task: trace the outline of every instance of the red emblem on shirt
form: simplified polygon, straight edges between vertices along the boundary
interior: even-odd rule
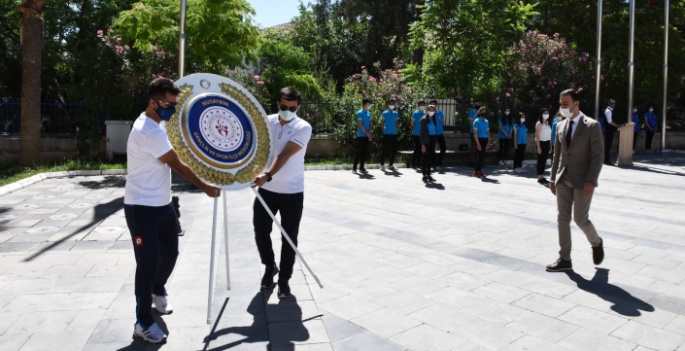
[[[141,236],[136,236],[134,239],[135,243],[135,247],[136,246],[140,247],[143,246],[143,240]]]

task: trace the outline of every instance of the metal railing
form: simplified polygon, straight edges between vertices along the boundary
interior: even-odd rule
[[[41,134],[70,136],[74,135],[79,131],[76,123],[77,117],[88,112],[84,103],[43,102],[42,101],[41,106],[40,122],[41,126]],[[21,104],[20,100],[0,100],[0,135],[6,136],[20,134],[21,126]],[[99,121],[97,112],[94,117],[95,127],[98,131]]]

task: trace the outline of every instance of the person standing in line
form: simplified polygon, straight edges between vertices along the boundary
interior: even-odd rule
[[[421,119],[426,115],[425,108],[425,101],[421,100],[418,104],[418,109],[412,114],[411,121],[411,127],[413,131],[413,135],[415,147],[414,152],[412,158],[412,164],[409,166],[417,170],[422,165],[421,161],[422,157],[421,146],[420,129]]]
[[[304,201],[304,163],[307,146],[312,134],[312,126],[296,115],[301,106],[301,94],[295,88],[287,87],[279,91],[278,102],[280,109],[279,114],[267,116],[274,132],[274,159],[267,172],[255,177],[252,182],[252,188],[259,187],[259,193],[271,211],[275,215],[280,211],[282,226],[296,247],[298,243],[299,226],[302,216]],[[256,198],[253,204],[253,223],[256,242],[261,261],[265,266],[265,272],[261,282],[261,289],[271,289],[275,286],[274,277],[279,274],[277,297],[283,299],[292,297],[289,282],[292,276],[296,253],[282,236],[280,271],[276,263],[272,245],[271,235],[273,220],[260,201]]]
[[[362,102],[364,106],[357,113],[356,117],[357,119],[357,151],[352,169],[353,173],[357,173],[357,165],[360,165],[359,171],[365,174],[366,170],[364,167],[369,143],[372,141],[371,126],[371,115],[369,111],[372,105],[372,101],[366,97]]]
[[[633,124],[634,122],[634,131],[633,150],[633,154],[636,154],[636,145],[639,134],[640,128],[640,120],[637,107],[634,107],[633,109],[632,120]]]
[[[565,119],[564,118],[558,110],[553,121],[551,131],[551,152],[553,152],[556,138],[556,130],[558,122],[559,122]]]
[[[436,139],[437,124],[435,116],[436,114],[436,105],[429,105],[428,107],[427,114],[420,120],[420,126],[421,152],[424,154],[422,158],[423,159],[422,170],[424,182],[434,182],[435,180],[431,175],[431,169],[433,165],[435,157]]]
[[[522,173],[523,162],[527,145],[527,135],[528,131],[525,124],[526,116],[524,112],[519,112],[519,118],[516,122],[513,127],[514,138],[514,161],[513,168],[515,173]]]
[[[609,99],[608,106],[604,113],[606,121],[604,132],[604,164],[610,166],[614,165],[611,161],[610,157],[610,153],[613,143],[614,135],[616,131],[619,126],[613,119],[613,110],[616,103],[614,99]]]
[[[177,98],[181,90],[172,81],[165,78],[156,78],[150,84],[148,90],[148,104],[146,109],[133,123],[127,143],[128,173],[126,177],[124,200],[124,212],[127,225],[130,232],[136,264],[135,279],[136,319],[133,335],[151,343],[160,343],[166,340],[167,336],[154,320],[151,311],[153,306],[160,314],[171,314],[173,310],[165,286],[175,266],[178,255],[178,222],[171,194],[171,169],[213,198],[220,196],[220,189],[201,180],[193,170],[181,160],[170,143],[162,122],[168,122],[176,112]]]
[[[437,108],[438,104],[437,100],[434,99],[429,101],[429,105],[436,106],[435,117],[436,123],[436,140],[438,145],[440,149],[440,153],[437,159],[436,165],[439,167],[443,167],[443,161],[446,151],[446,142],[444,136],[444,129],[445,117],[443,111]]]
[[[572,247],[570,223],[573,215],[574,221],[586,236],[591,245],[594,265],[602,264],[604,258],[603,241],[589,217],[590,206],[602,167],[604,153],[600,126],[598,122],[580,112],[580,100],[578,92],[572,89],[567,89],[560,94],[561,112],[567,119],[558,124],[551,176],[550,191],[557,197],[558,215],[558,226],[560,250],[557,261],[546,266],[548,272],[572,271],[571,251]]]
[[[509,108],[506,108],[503,115],[499,118],[498,122],[499,130],[498,134],[499,140],[499,165],[502,166],[507,165],[508,152],[511,147],[512,128],[511,115],[510,117],[511,111]]]
[[[487,151],[490,147],[490,126],[487,117],[488,108],[481,107],[478,112],[478,117],[473,121],[474,137],[476,143],[476,147],[478,151],[478,155],[473,175],[473,177],[482,178],[488,177],[481,171],[485,160]]]
[[[657,129],[657,117],[654,111],[653,106],[649,106],[648,112],[645,114],[644,119],[646,135],[645,144],[646,153],[651,154],[652,152],[651,147],[654,135]]]
[[[475,139],[473,136],[473,122],[477,117],[478,111],[481,107],[481,102],[477,99],[473,99],[473,108],[469,111],[468,118],[469,122],[470,146],[469,151],[470,149],[470,156],[471,162],[469,165],[470,167],[474,167],[476,162],[477,153]]]
[[[389,157],[389,169],[394,171],[396,169],[394,165],[397,143],[397,135],[399,116],[398,112],[395,109],[395,105],[396,101],[393,99],[388,101],[387,110],[382,114],[381,121],[381,129],[383,132],[383,146],[381,155],[380,166],[382,171],[385,171],[384,162],[387,154]]]
[[[544,176],[547,160],[549,157],[551,146],[551,129],[549,118],[549,110],[544,108],[541,112],[541,116],[536,124],[535,138],[537,149],[537,166],[538,184],[550,184]]]

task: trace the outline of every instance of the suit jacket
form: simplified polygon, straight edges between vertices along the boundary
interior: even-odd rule
[[[567,147],[567,143],[566,134],[570,119],[565,119],[557,124],[554,148],[554,153],[551,172],[551,180],[555,181],[565,175],[568,177],[575,189],[583,189],[585,182],[591,182],[598,186],[598,178],[603,165],[604,155],[604,146],[601,127],[598,122],[584,115],[576,117],[577,128],[571,142],[570,146]]]

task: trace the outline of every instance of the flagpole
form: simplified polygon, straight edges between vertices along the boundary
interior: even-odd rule
[[[661,142],[662,150],[666,150],[666,133],[667,111],[668,78],[668,64],[669,42],[669,0],[665,0],[665,9],[664,13],[665,17],[665,30],[664,53],[664,68],[663,72],[664,80],[663,90],[662,121],[662,140]]]
[[[597,19],[597,45],[596,72],[595,105],[594,118],[599,120],[600,92],[601,63],[602,35],[602,20],[603,4],[603,0],[598,0]]]
[[[635,45],[634,44],[635,22],[636,0],[630,0],[630,22],[629,55],[629,76],[628,99],[628,115],[626,123],[630,123],[632,120],[633,100],[634,92],[634,49]]]
[[[186,6],[186,0],[180,0],[180,24],[179,29],[180,27],[179,44],[179,60],[178,73],[179,79],[184,76],[185,54],[185,28]]]

